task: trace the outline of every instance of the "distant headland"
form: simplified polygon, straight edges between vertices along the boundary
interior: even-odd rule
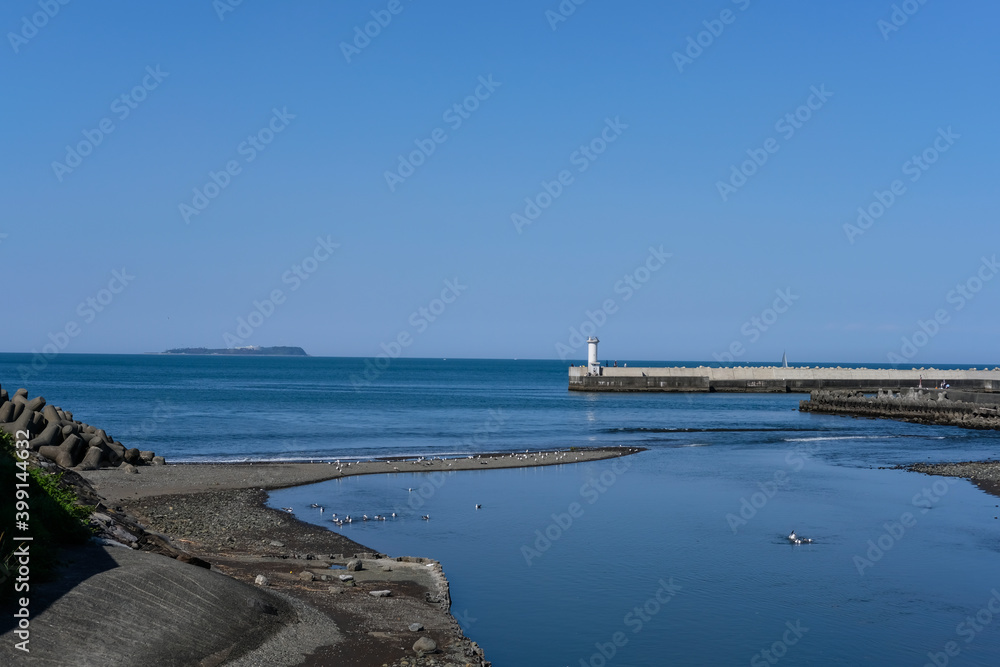
[[[201,347],[195,348],[178,348],[166,350],[163,354],[196,355],[219,355],[242,356],[309,356],[301,347],[285,346],[262,347],[258,346],[246,346],[242,347],[213,349]]]

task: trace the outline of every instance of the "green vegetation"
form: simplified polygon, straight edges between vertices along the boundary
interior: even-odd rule
[[[6,489],[0,497],[0,600],[13,594],[13,576],[17,568],[13,553],[17,547],[12,536],[31,536],[30,549],[31,582],[42,581],[50,575],[57,562],[58,547],[84,543],[92,534],[87,525],[87,520],[93,508],[79,503],[76,495],[70,486],[62,481],[63,473],[51,474],[34,465],[26,464],[16,457],[14,444],[10,434],[0,431],[0,488]],[[16,483],[28,483],[27,496],[23,501],[27,503],[28,530],[18,530],[16,513],[22,511],[17,506]]]

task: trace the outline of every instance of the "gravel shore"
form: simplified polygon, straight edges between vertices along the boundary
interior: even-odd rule
[[[925,474],[963,478],[968,480],[985,492],[1000,497],[1000,461],[986,461],[974,462],[965,462],[934,464],[926,464],[922,463],[901,467],[904,469]]]

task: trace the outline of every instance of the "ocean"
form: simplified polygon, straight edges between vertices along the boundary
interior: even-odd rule
[[[133,447],[153,450],[173,462],[264,460],[354,460],[383,455],[436,456],[593,446],[643,446],[648,451],[621,459],[554,467],[436,474],[371,475],[276,491],[270,502],[390,555],[427,556],[441,561],[452,585],[453,614],[496,666],[859,664],[995,665],[1000,663],[1000,502],[965,482],[882,468],[908,462],[996,459],[1000,433],[799,413],[800,394],[586,394],[566,391],[567,364],[555,361],[397,359],[376,374],[360,359],[62,355],[33,370],[30,355],[0,355],[0,381],[8,391],[24,386]],[[396,511],[396,520],[333,526],[329,513],[357,515]],[[793,529],[815,542],[793,546],[785,537]],[[307,506],[325,504],[326,519]]]

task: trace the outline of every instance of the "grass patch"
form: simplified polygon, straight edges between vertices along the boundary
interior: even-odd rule
[[[63,473],[50,473],[30,463],[27,470],[28,496],[23,502],[27,502],[28,530],[17,530],[18,500],[15,494],[16,484],[23,483],[24,470],[18,466],[13,439],[6,432],[0,432],[0,488],[7,490],[0,495],[0,599],[13,596],[17,565],[13,553],[17,546],[12,536],[31,536],[31,582],[40,582],[50,577],[58,562],[59,547],[81,544],[87,541],[92,533],[86,522],[94,508],[80,504],[74,491],[62,481]]]

